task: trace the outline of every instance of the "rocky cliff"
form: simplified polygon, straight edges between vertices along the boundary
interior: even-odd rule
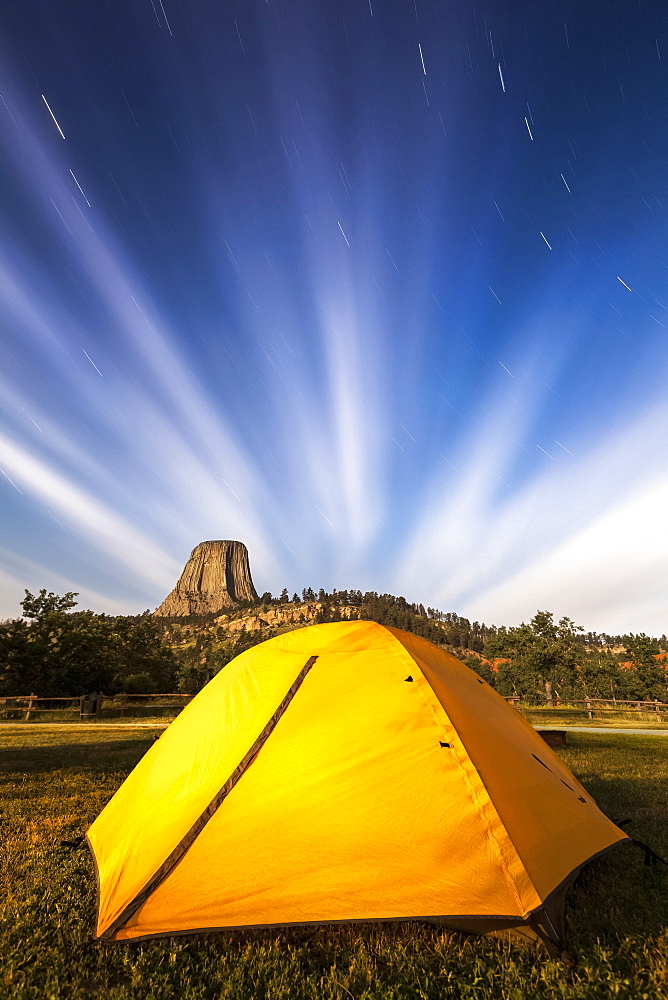
[[[259,610],[252,609],[218,616],[215,621],[228,635],[243,631],[253,632],[274,629],[301,627],[329,620],[329,610],[323,602],[304,602],[296,604],[291,603],[260,606]],[[360,608],[355,606],[344,606],[336,608],[340,621],[360,618]]]
[[[200,543],[193,550],[175,587],[154,613],[157,617],[199,615],[220,611],[223,607],[233,607],[237,602],[258,599],[251,577],[247,547],[242,542],[228,540],[214,540]]]

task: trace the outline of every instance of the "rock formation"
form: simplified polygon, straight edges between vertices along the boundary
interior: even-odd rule
[[[175,587],[154,613],[157,617],[199,615],[220,611],[223,607],[234,606],[237,602],[258,599],[251,577],[247,547],[239,541],[216,540],[199,543],[193,550]]]
[[[225,613],[215,619],[216,624],[222,628],[228,635],[244,630],[252,632],[275,628],[301,626],[319,623],[328,620],[328,609],[323,602],[302,602],[295,604],[291,603],[262,606],[258,609],[254,609]],[[360,614],[360,608],[356,606],[338,606],[336,610],[340,620],[348,620],[358,618]]]

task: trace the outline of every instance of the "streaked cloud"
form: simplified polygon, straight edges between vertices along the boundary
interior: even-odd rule
[[[224,7],[170,11],[169,46],[155,45],[156,25],[135,8],[103,14],[143,44],[121,49],[111,62],[92,19],[70,18],[58,3],[50,16],[79,55],[66,63],[50,26],[35,34],[28,10],[18,5],[7,20],[8,43],[22,58],[0,60],[3,204],[0,213],[0,491],[4,560],[0,614],[14,614],[24,585],[77,589],[100,609],[155,606],[166,595],[193,545],[206,538],[233,537],[247,543],[258,589],[300,591],[304,585],[384,590],[496,624],[517,622],[542,605],[598,629],[666,631],[657,580],[665,565],[664,501],[666,276],[661,172],[651,123],[663,120],[666,95],[649,60],[638,63],[638,111],[620,112],[616,67],[601,83],[599,119],[591,120],[580,96],[590,82],[589,31],[562,51],[551,43],[549,17],[525,25],[531,51],[552,51],[556,74],[518,50],[500,63],[471,9],[447,24],[428,8],[402,22],[401,6],[369,19],[358,10],[320,18],[249,4],[232,24]],[[629,51],[643,51],[650,27],[637,18]],[[614,27],[600,23],[597,53]],[[549,101],[562,109],[547,129]],[[498,52],[507,29],[493,29]],[[419,61],[427,36],[431,57]]]

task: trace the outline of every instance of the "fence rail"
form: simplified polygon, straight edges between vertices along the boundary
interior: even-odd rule
[[[76,696],[41,697],[35,694],[0,697],[0,720],[13,720],[34,721],[40,717],[57,713],[65,721],[73,719],[92,720],[97,718],[116,719],[126,717],[150,717],[173,718],[192,699],[193,694],[178,693],[140,694],[120,693],[112,696],[96,693]],[[609,716],[637,718],[642,715],[649,716],[657,721],[668,719],[668,704],[657,700],[573,699],[567,701],[556,698],[553,706],[541,706],[531,705],[514,696],[504,698],[521,712],[564,715],[568,713],[591,719]]]
[[[193,695],[182,693],[150,694],[136,694],[122,693],[111,696],[97,693],[78,696],[41,697],[36,694],[0,697],[0,719],[11,720],[35,721],[45,713],[56,713],[65,721],[70,721],[74,718],[89,720],[100,718],[112,719],[127,716],[145,716],[174,717],[191,699]]]
[[[527,711],[558,714],[567,713],[586,715],[588,719],[598,718],[603,719],[605,715],[611,716],[635,718],[639,715],[649,715],[658,720],[664,718],[668,712],[668,704],[657,700],[595,699],[574,699],[562,700],[556,697],[553,705],[532,705],[515,696],[509,696],[505,699],[521,711]]]

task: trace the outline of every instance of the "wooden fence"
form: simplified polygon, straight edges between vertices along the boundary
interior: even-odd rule
[[[128,717],[174,717],[191,699],[194,695],[181,693],[161,694],[117,694],[112,696],[95,693],[72,697],[41,697],[36,694],[0,697],[0,720],[13,721],[52,721],[93,720],[103,717],[110,720]],[[563,701],[555,697],[555,706],[532,706],[512,695],[505,699],[519,710],[545,713],[586,715],[588,719],[611,717],[637,718],[648,715],[657,722],[668,719],[668,704],[655,700],[634,701],[607,699],[586,699]]]
[[[103,717],[109,719],[127,717],[156,716],[174,716],[191,700],[192,695],[183,693],[161,694],[120,694],[109,696],[98,692],[74,697],[41,697],[36,694],[0,697],[0,721],[49,721],[95,720]]]
[[[556,697],[554,706],[545,705],[539,706],[529,705],[516,697],[510,696],[505,699],[520,710],[526,709],[539,710],[543,712],[565,713],[569,711],[584,714],[590,719],[624,715],[633,717],[637,715],[649,715],[659,721],[665,717],[668,710],[668,704],[657,700],[648,700],[588,699],[571,699],[564,701]]]

